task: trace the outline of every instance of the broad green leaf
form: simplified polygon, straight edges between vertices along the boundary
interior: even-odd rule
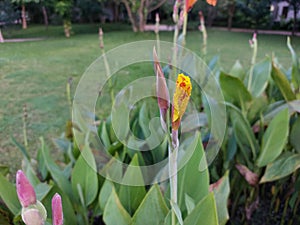
[[[133,215],[136,210],[145,196],[146,195],[146,191],[144,186],[137,186],[121,185],[120,188],[119,193],[119,197],[121,202],[124,207],[129,213],[131,215]],[[123,177],[122,184],[133,184],[140,185],[144,183],[143,178],[143,176],[140,169],[139,168],[138,156],[136,153],[133,158]]]
[[[22,154],[24,158],[28,161],[30,161],[30,157],[26,148],[21,144],[12,136],[11,135],[11,140],[13,144],[17,147],[18,147],[18,148]]]
[[[200,163],[202,162],[206,162],[200,134],[197,133],[194,138],[192,143],[187,146],[186,152],[191,154],[190,157],[184,166],[178,173],[178,204],[184,216],[187,212],[185,201],[185,196],[186,194],[193,198],[196,204],[203,198],[208,194],[209,182],[209,177],[207,168]],[[205,168],[204,170],[200,171],[200,168]],[[181,162],[185,162],[184,159],[181,159]],[[181,152],[184,149],[180,149]]]
[[[4,165],[0,165],[0,174],[3,174],[1,175],[6,176],[9,172],[9,167]]]
[[[48,174],[48,170],[46,166],[45,160],[42,153],[41,149],[38,149],[37,156],[37,163],[38,163],[37,167],[40,174],[42,178],[42,180],[45,180]]]
[[[16,187],[12,184],[1,174],[0,175],[0,196],[3,201],[11,212],[15,215],[19,213],[21,209],[21,205],[20,204],[17,196]]]
[[[213,193],[209,193],[206,197],[199,202],[191,213],[186,217],[184,221],[184,225],[197,225],[201,224],[206,225],[218,225],[218,222],[216,205]]]
[[[136,211],[132,219],[132,225],[148,224],[151,225],[160,225],[164,223],[165,217],[166,217],[168,213],[168,209],[165,202],[160,190],[159,186],[156,184],[151,187],[151,188]]]
[[[271,72],[271,64],[269,59],[268,58],[254,65],[253,70],[253,74],[251,84],[251,89],[249,90],[252,95],[252,96],[257,97],[261,95],[266,88],[267,87]],[[248,83],[248,81],[245,82]]]
[[[260,183],[262,183],[274,181],[282,178],[291,174],[295,171],[300,167],[300,154],[292,154],[288,152],[279,157],[277,160],[267,165],[265,172],[262,178],[261,177]]]
[[[279,89],[281,93],[286,101],[291,101],[296,99],[296,97],[292,90],[289,82],[285,75],[283,73],[273,62],[272,65],[272,70],[271,75],[276,85]]]
[[[230,108],[230,116],[234,131],[234,133],[237,142],[244,155],[246,161],[249,160],[249,149],[251,149],[254,158],[256,158],[256,155],[258,151],[259,147],[255,137],[249,123],[242,114],[240,110],[236,107],[230,104],[226,104],[231,107]]]
[[[180,225],[184,225],[183,224],[182,214],[180,209],[177,203],[176,203],[171,200],[170,202],[172,210],[175,214],[177,220]]]
[[[71,201],[73,200],[73,196],[71,183],[69,182],[63,174],[61,170],[55,163],[50,155],[48,148],[45,146],[43,138],[40,138],[41,144],[41,150],[44,159],[45,165],[50,173],[53,179],[61,190],[67,194]]]
[[[259,119],[260,119],[261,114],[265,109],[268,105],[268,99],[264,96],[260,96],[260,97],[253,99],[253,100],[249,109],[247,113],[247,117],[248,121],[255,121]]]
[[[296,90],[299,89],[300,85],[300,73],[299,60],[297,55],[292,46],[290,42],[290,37],[288,37],[287,40],[287,45],[291,53],[292,57],[292,63],[293,61],[292,68],[292,80],[294,87]]]
[[[47,194],[48,194],[52,187],[53,186],[46,183],[40,183],[34,187],[36,194],[37,199],[40,201],[42,201]]]
[[[256,162],[256,164],[260,167],[262,167],[270,163],[280,155],[287,141],[289,129],[289,113],[288,109],[284,109],[274,117],[274,118],[269,125],[263,137],[260,153]]]
[[[298,117],[294,123],[291,130],[290,137],[289,137],[291,145],[293,146],[298,153],[300,153],[300,142],[299,137],[300,139],[300,118],[298,115]]]
[[[207,115],[204,113],[195,113],[188,115],[182,120],[181,127],[181,131],[182,133],[187,132],[189,132],[200,128],[208,125]]]
[[[246,109],[246,104],[252,100],[252,97],[243,83],[240,79],[221,72],[220,77],[220,84],[226,100],[227,101],[231,102],[244,109]]]
[[[101,140],[103,144],[106,147],[104,148],[109,148],[111,144],[108,134],[107,129],[106,122],[104,121],[102,121],[100,127],[101,132],[100,133]]]
[[[245,71],[239,60],[236,60],[235,64],[234,64],[229,73],[230,75],[238,78],[242,81],[244,80],[245,75]]]
[[[113,188],[112,192],[107,202],[104,210],[103,219],[106,225],[126,225],[131,224],[131,218],[127,211],[125,210],[120,201],[118,197],[114,188]]]
[[[147,108],[147,105],[144,103],[140,109],[139,116],[139,124],[142,130],[142,132],[144,136],[145,139],[151,134],[149,128],[150,119],[149,116],[149,112]]]
[[[101,189],[99,196],[99,205],[102,211],[103,210],[104,210],[106,204],[110,195],[111,195],[112,191],[112,190],[114,187],[113,183],[108,179],[105,179],[105,181]]]
[[[189,195],[185,194],[185,202],[188,214],[190,214],[192,212],[195,207],[195,203],[194,201]]]
[[[218,184],[213,190],[213,191],[215,198],[217,210],[219,224],[221,225],[225,225],[229,218],[229,215],[227,207],[230,190],[229,177],[229,172],[227,171],[223,177],[220,180]]]
[[[86,145],[85,145],[80,156],[79,157],[73,169],[71,183],[72,181],[72,185],[73,193],[78,197],[79,197],[78,192],[78,184],[79,184],[82,190],[85,206],[87,206],[91,204],[95,198],[98,192],[98,179],[96,169],[96,165],[95,160],[90,148]]]

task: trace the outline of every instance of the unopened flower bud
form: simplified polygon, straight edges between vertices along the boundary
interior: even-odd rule
[[[16,176],[16,184],[17,194],[22,207],[28,207],[28,206],[36,203],[36,195],[33,186],[32,186],[23,172],[24,171],[18,170]]]
[[[62,203],[61,196],[57,193],[53,196],[52,201],[52,219],[53,225],[63,225],[63,216]]]

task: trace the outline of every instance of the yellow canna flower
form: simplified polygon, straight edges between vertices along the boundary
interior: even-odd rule
[[[180,75],[179,73],[176,83],[176,87],[175,92],[173,98],[172,118],[172,130],[178,130],[180,123],[182,117],[187,107],[190,97],[192,89],[192,85],[189,77],[181,73]]]

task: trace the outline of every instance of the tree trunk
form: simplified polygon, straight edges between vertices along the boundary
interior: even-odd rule
[[[235,10],[235,5],[234,3],[231,5],[229,5],[228,10],[228,22],[227,26],[228,30],[231,30],[232,26],[232,23]]]
[[[27,29],[26,13],[25,5],[23,4],[22,4],[22,16],[21,14],[22,18],[22,27],[23,29]]]
[[[145,19],[146,16],[144,12],[144,10],[148,10],[144,8],[144,6],[145,0],[141,0],[141,4],[138,10],[139,24],[139,30],[140,32],[144,32],[145,21],[146,17]]]
[[[47,12],[46,10],[46,7],[44,6],[42,6],[42,10],[44,21],[44,25],[45,23],[46,28],[48,28],[48,23],[49,25]]]
[[[122,0],[122,1],[124,4],[127,11],[128,16],[130,21],[131,22],[133,31],[136,32],[138,31],[137,23],[136,18],[133,17],[132,11],[130,7],[129,2],[125,0]]]
[[[292,35],[294,36],[296,31],[297,25],[297,7],[294,5],[293,9],[294,7],[294,19],[293,24]]]

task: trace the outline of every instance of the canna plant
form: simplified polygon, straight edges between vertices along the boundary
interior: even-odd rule
[[[289,204],[294,214],[299,201],[298,190],[290,193],[285,200],[280,199],[279,193],[283,193],[282,184],[290,179],[294,180],[289,184],[287,189],[293,189],[298,179],[298,175],[295,171],[298,169],[299,161],[297,161],[297,149],[298,143],[295,138],[299,131],[299,99],[298,93],[299,81],[299,68],[298,59],[288,39],[288,46],[291,52],[293,60],[293,64],[292,69],[286,72],[281,67],[275,59],[266,58],[260,62],[256,63],[256,56],[258,48],[257,34],[254,34],[250,42],[253,53],[249,71],[245,72],[241,64],[237,61],[229,73],[216,70],[219,75],[219,82],[225,97],[229,121],[227,128],[227,135],[223,144],[221,157],[224,163],[211,166],[211,173],[214,179],[218,179],[223,172],[229,169],[231,170],[232,178],[231,188],[234,194],[232,194],[231,216],[235,217],[236,209],[243,204],[245,217],[240,220],[251,220],[255,211],[259,207],[259,203],[264,197],[259,193],[266,193],[265,189],[270,187],[264,183],[277,181],[272,187],[272,203],[270,210],[278,211],[278,204],[283,204],[285,209],[280,223],[285,223],[287,208]],[[240,175],[245,178],[245,182],[236,187]],[[241,201],[240,198],[243,193],[247,193],[245,200]],[[293,223],[293,218],[288,222]],[[277,200],[277,206],[273,203]],[[286,177],[291,174],[293,177]]]

